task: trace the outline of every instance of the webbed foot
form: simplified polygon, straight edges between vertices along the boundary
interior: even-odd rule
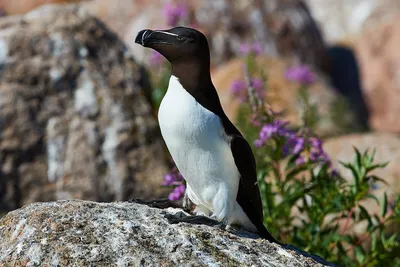
[[[195,208],[195,206],[193,202],[189,199],[187,191],[187,189],[184,194],[184,196],[182,200],[182,208],[184,211],[192,214],[192,212]]]
[[[151,200],[133,199],[129,200],[128,202],[141,204],[146,205],[150,207],[162,209],[171,208],[169,207],[176,208],[182,208],[179,204],[166,198],[164,198],[162,199]]]
[[[199,215],[186,216],[183,212],[179,212],[175,214],[167,214],[164,216],[171,224],[175,224],[183,222],[184,223],[195,224],[206,225],[220,228],[221,223],[210,218],[205,216]]]

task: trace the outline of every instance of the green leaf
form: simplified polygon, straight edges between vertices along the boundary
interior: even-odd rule
[[[368,178],[373,180],[374,181],[378,181],[384,183],[385,185],[389,185],[387,181],[375,175],[370,175],[372,176],[368,176]]]
[[[368,159],[370,164],[371,163],[374,161],[374,160],[376,152],[376,151],[375,147],[372,151],[373,152],[369,155]]]
[[[356,248],[355,246],[355,252],[357,261],[360,263],[362,263],[364,260],[365,259],[365,255],[361,246],[357,246]]]
[[[377,240],[376,233],[372,233],[371,238],[371,248],[372,252],[376,251],[377,245]]]
[[[360,167],[363,165],[362,162],[362,156],[359,150],[354,146],[353,147],[353,148],[356,154],[355,155],[355,162],[359,168]]]
[[[376,228],[381,224],[381,218],[378,214],[374,214],[373,216],[377,225]]]
[[[386,216],[388,204],[387,194],[385,191],[383,198],[383,200],[381,204],[381,216],[384,218]]]
[[[369,228],[374,225],[373,224],[372,221],[371,216],[365,208],[361,205],[359,205],[359,207],[361,214],[360,214],[362,219],[367,219],[368,221],[368,228]]]
[[[380,201],[379,200],[375,195],[371,194],[367,194],[366,198],[368,198],[372,199],[376,201],[377,205],[380,205]]]
[[[359,190],[359,182],[361,177],[359,177],[358,171],[352,164],[346,163],[340,161],[340,165],[341,163],[345,168],[349,169],[352,173],[353,178],[355,186],[357,190],[355,191],[358,192]]]
[[[359,205],[359,207],[361,214],[361,218],[369,218],[371,217],[366,209],[361,205]]]
[[[386,242],[385,232],[383,231],[382,230],[380,235],[382,243],[385,244]]]
[[[398,237],[398,233],[393,234],[389,239],[387,239],[386,243],[387,247],[390,247],[388,248],[395,246],[396,242],[396,238]]]
[[[296,175],[308,169],[308,167],[304,165],[299,167],[298,167],[290,171],[286,176],[286,180],[289,181],[293,179]]]
[[[385,163],[375,164],[367,167],[367,172],[369,172],[373,170],[381,168],[385,168],[389,163],[390,162],[383,162]]]

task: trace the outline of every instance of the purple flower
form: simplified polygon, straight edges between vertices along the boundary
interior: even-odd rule
[[[170,194],[169,193],[168,198],[171,200],[177,200],[181,199],[185,191],[185,188],[184,179],[182,175],[176,167],[174,167],[171,171],[171,172],[164,176],[164,180],[162,184],[164,186],[174,186],[174,188]]]
[[[309,140],[311,145],[311,147],[316,148],[314,149],[322,150],[322,144],[323,144],[322,140],[315,137],[311,137]]]
[[[180,198],[179,194],[174,191],[172,192],[168,195],[168,199],[172,201],[175,201],[180,199]]]
[[[253,78],[255,79],[252,79],[252,85],[256,90],[259,89],[264,89],[264,85],[263,80],[257,78]]]
[[[177,192],[182,193],[180,194],[184,194],[184,193],[186,189],[186,186],[183,184],[180,185],[176,188],[175,188]]]
[[[240,45],[239,50],[240,54],[246,56],[251,53],[252,53],[255,55],[259,55],[263,53],[263,48],[261,44],[257,42],[252,43],[254,44],[248,43],[244,43]]]
[[[263,146],[264,142],[262,140],[258,139],[254,141],[254,145],[259,148]]]
[[[150,64],[155,66],[160,65],[163,61],[164,59],[162,55],[158,52],[154,50],[150,50],[152,51],[151,53],[150,60]]]
[[[171,172],[165,175],[164,178],[162,185],[165,186],[169,186],[178,185],[182,184],[183,180],[183,177],[179,171],[175,168],[171,170]]]
[[[168,199],[172,201],[178,200],[182,198],[184,194],[186,188],[184,184],[181,184],[173,189],[173,191],[169,194]]]
[[[285,73],[285,77],[287,80],[297,82],[303,85],[309,85],[315,82],[316,76],[309,68],[308,66],[302,65],[298,65],[300,66],[291,67],[287,69]]]
[[[259,137],[260,140],[265,141],[272,137],[272,136],[278,132],[278,129],[276,125],[274,124],[268,124],[263,127],[260,132]]]
[[[164,176],[164,180],[162,184],[164,186],[169,186],[173,184],[177,180],[175,175],[170,173]]]
[[[178,171],[177,176],[177,180],[181,182],[185,179],[184,178],[183,175]]]
[[[315,137],[310,137],[312,138],[309,138],[308,142],[310,146],[310,160],[316,162],[326,163],[330,164],[330,159],[323,149],[323,144],[322,140]]]
[[[252,51],[255,55],[259,55],[263,53],[264,50],[261,44],[257,42],[253,43],[252,47]]]
[[[288,157],[286,156],[290,155],[291,150],[289,145],[285,144],[286,145],[283,145],[282,149],[282,153],[283,157]]]
[[[231,90],[232,94],[240,100],[240,101],[245,102],[247,97],[246,96],[247,91],[247,87],[245,82],[241,80],[236,80],[232,83],[231,88]]]
[[[339,171],[337,169],[333,169],[331,172],[331,177],[339,177]]]
[[[255,78],[251,80],[251,84],[253,88],[254,88],[258,98],[263,99],[264,97],[264,84],[263,80],[256,78]]]
[[[244,44],[241,44],[239,50],[242,55],[248,55],[251,51],[251,45],[246,43],[242,43]]]
[[[321,152],[319,151],[311,151],[310,156],[310,160],[314,162],[319,161],[319,160],[321,156]]]
[[[291,132],[285,127],[289,123],[279,120],[277,120],[272,123],[263,126],[259,134],[259,139],[254,143],[260,147],[261,146],[268,140],[273,136],[285,136]]]
[[[327,153],[323,150],[322,141],[315,137],[304,137],[298,133],[294,132],[287,127],[288,124],[289,123],[281,120],[276,120],[271,123],[265,125],[261,128],[258,139],[253,143],[257,147],[261,147],[269,140],[273,137],[278,137],[283,138],[283,146],[281,147],[282,151],[282,156],[285,157],[292,155],[293,156],[298,155],[295,164],[298,165],[304,164],[308,160],[315,163],[322,164],[328,164],[328,166],[331,166],[331,161]]]
[[[232,94],[242,102],[246,102],[248,94],[247,85],[244,80],[234,80],[231,86],[231,90]],[[251,85],[254,89],[257,97],[261,99],[263,99],[264,95],[264,84],[262,80],[257,78],[255,78],[250,81]]]
[[[295,164],[298,165],[303,165],[305,162],[305,158],[302,156],[300,156],[295,160]]]
[[[321,155],[320,159],[322,163],[327,163],[330,167],[331,163],[331,160],[329,156],[326,152],[323,152]]]
[[[295,137],[294,141],[292,153],[296,155],[297,154],[298,154],[304,150],[304,142],[305,144],[304,138],[300,137],[296,138]]]
[[[323,151],[321,150],[311,150],[310,155],[310,160],[314,162],[318,162],[323,164],[327,164],[330,165],[331,163],[329,156]]]
[[[282,135],[286,137],[286,142],[283,147],[283,156],[294,155],[300,154],[303,151],[305,147],[305,139],[302,137],[298,136],[295,134],[286,130],[286,132]]]
[[[170,26],[176,26],[180,20],[186,18],[188,14],[188,10],[186,5],[182,3],[177,5],[172,4],[170,3],[165,4],[163,10],[164,15],[167,20],[167,24]]]
[[[231,92],[234,94],[239,94],[246,90],[246,85],[244,81],[240,80],[236,80],[232,83],[231,88]]]

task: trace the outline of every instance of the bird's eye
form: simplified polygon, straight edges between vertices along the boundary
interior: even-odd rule
[[[177,38],[176,36],[177,40],[182,41],[186,40],[188,38],[181,36],[177,36]]]

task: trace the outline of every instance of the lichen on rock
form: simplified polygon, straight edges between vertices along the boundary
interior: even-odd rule
[[[127,202],[103,203],[75,200],[44,203],[35,203],[11,212],[0,220],[0,263],[6,266],[21,263],[25,265],[55,265],[64,266],[68,265],[85,266],[158,266],[333,266],[317,256],[313,256],[289,246],[282,247],[259,238],[253,234],[238,230],[239,236],[218,228],[200,224],[190,224],[186,223],[170,224],[165,215],[185,212],[176,208],[159,209],[140,204]]]

